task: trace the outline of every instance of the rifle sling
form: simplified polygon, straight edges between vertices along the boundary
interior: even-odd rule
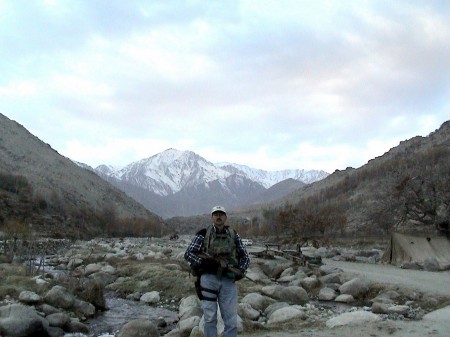
[[[217,296],[219,293],[218,291],[202,287],[200,287],[201,291],[204,292],[211,293],[216,295],[216,297],[210,297],[204,296],[202,293],[202,300],[211,301],[216,302],[217,300]]]
[[[206,301],[217,302],[217,298],[214,298],[210,297],[202,296],[202,300]]]

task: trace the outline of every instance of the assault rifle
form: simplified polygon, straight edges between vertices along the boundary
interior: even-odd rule
[[[229,272],[233,273],[235,278],[241,279],[245,277],[253,282],[255,281],[249,278],[249,277],[245,275],[245,272],[244,272],[238,268],[234,267],[231,265],[223,258],[219,255],[215,255],[213,256],[205,252],[198,254],[199,257],[204,259],[208,259],[212,260],[216,262],[218,266],[217,275],[220,276],[225,274]]]

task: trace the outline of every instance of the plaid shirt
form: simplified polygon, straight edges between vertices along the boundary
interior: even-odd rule
[[[197,232],[192,241],[188,247],[183,257],[194,266],[200,266],[204,260],[196,255],[201,253],[201,249],[205,239],[204,235],[202,235],[205,230],[200,230],[202,231]],[[236,232],[235,243],[237,251],[239,263],[238,268],[246,272],[250,262],[249,256],[238,233]],[[228,231],[229,226],[225,226],[225,231],[229,232]],[[216,230],[215,225],[212,229]]]

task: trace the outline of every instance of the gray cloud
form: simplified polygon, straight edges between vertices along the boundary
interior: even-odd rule
[[[0,109],[10,118],[16,119],[64,154],[92,165],[108,162],[122,164],[141,159],[135,155],[149,156],[168,147],[186,146],[190,150],[213,156],[220,152],[220,161],[249,160],[241,163],[267,169],[312,166],[329,170],[361,165],[373,155],[380,155],[400,141],[421,133],[428,134],[449,117],[450,77],[450,23],[450,4],[445,1],[382,1],[359,3],[278,1],[237,1],[215,2],[178,1],[125,1],[15,1],[2,4],[0,12],[3,21],[0,36],[5,43],[1,47]],[[97,143],[99,148],[93,155],[81,150],[85,140]],[[58,130],[48,123],[49,119],[59,124]],[[123,155],[114,152],[123,145]]]

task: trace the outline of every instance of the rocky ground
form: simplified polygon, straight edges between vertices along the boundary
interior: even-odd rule
[[[381,251],[369,248],[356,251],[336,247],[317,250],[310,248],[304,250],[310,257],[320,257],[323,264],[300,265],[280,256],[253,256],[247,278],[239,281],[239,335],[251,337],[358,336],[449,336],[450,326],[450,271],[433,272],[418,270],[406,270],[378,263]],[[187,337],[201,336],[202,325],[201,311],[183,254],[191,237],[182,237],[177,240],[159,239],[100,239],[87,242],[78,242],[46,259],[46,264],[51,265],[52,273],[41,273],[32,277],[24,275],[13,277],[14,272],[20,274],[12,264],[0,263],[0,335],[20,336],[4,332],[14,324],[23,327],[26,321],[24,316],[34,317],[54,336],[70,336],[74,332],[89,334],[89,319],[104,306],[98,285],[120,297],[153,307],[168,308],[178,313],[178,323],[142,319],[131,321],[107,336],[133,336],[146,330],[148,336]],[[250,253],[261,252],[262,247],[249,247]],[[76,289],[81,285],[90,285],[90,291]]]
[[[345,317],[346,313],[333,319],[343,319],[337,324],[333,325],[331,319],[316,325],[288,326],[282,329],[242,334],[242,336],[255,337],[273,337],[277,336],[290,337],[327,337],[331,336],[340,337],[363,336],[385,337],[389,336],[400,337],[406,336],[411,337],[436,336],[443,337],[450,336],[450,275],[449,271],[439,272],[432,272],[402,269],[389,265],[335,261],[325,258],[324,263],[341,269],[351,277],[356,276],[368,281],[372,287],[380,287],[386,289],[395,289],[412,297],[418,296],[420,304],[416,303],[416,307],[422,307],[427,308],[421,318],[411,319],[401,316],[390,316],[380,315],[380,320],[369,320],[356,316]],[[362,307],[365,311],[370,308]]]

